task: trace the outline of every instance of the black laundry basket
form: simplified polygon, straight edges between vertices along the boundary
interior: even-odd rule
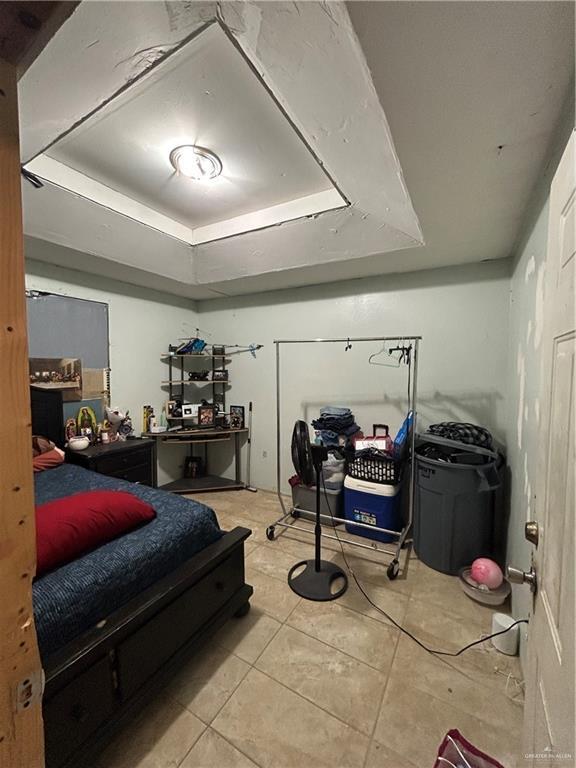
[[[349,463],[347,474],[356,479],[382,484],[396,485],[400,482],[402,464],[400,462],[384,454],[380,451],[372,450],[368,449],[357,456]]]
[[[426,434],[419,436],[419,443],[481,455],[486,461],[481,464],[453,463],[420,455],[424,447],[420,444],[416,450],[416,477],[413,542],[416,553],[425,564],[436,570],[453,575],[478,557],[494,555],[494,536],[495,494],[501,483],[499,471],[502,458],[495,452]]]

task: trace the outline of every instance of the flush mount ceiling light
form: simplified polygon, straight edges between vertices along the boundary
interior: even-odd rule
[[[191,145],[183,145],[173,149],[170,153],[169,159],[172,165],[177,172],[194,180],[208,180],[216,178],[222,171],[222,163],[216,154],[202,147]]]

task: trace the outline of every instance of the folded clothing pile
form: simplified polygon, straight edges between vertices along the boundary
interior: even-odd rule
[[[352,436],[360,431],[359,426],[355,423],[354,416],[350,409],[345,407],[331,406],[323,406],[320,411],[320,417],[312,422],[312,426],[319,434],[322,444],[328,447],[341,445],[350,442]],[[341,442],[340,437],[343,438]]]
[[[437,424],[433,424],[428,428],[428,432],[436,436],[492,450],[493,448],[493,439],[491,434],[486,428],[470,423],[442,422]]]

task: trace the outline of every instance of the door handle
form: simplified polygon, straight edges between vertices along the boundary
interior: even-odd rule
[[[532,593],[535,594],[537,590],[537,577],[536,572],[533,566],[531,566],[530,571],[526,572],[520,569],[510,566],[506,566],[506,579],[512,583],[521,584],[525,583],[529,584]]]
[[[537,549],[539,541],[539,525],[537,521],[530,521],[525,523],[525,527],[524,531],[526,540],[533,544]]]

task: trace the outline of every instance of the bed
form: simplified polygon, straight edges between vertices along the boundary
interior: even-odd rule
[[[47,768],[92,765],[95,753],[122,724],[123,720],[229,618],[247,614],[252,588],[244,581],[244,541],[251,533],[249,529],[220,530],[214,512],[205,505],[163,491],[100,475],[75,465],[65,464],[35,475],[36,503],[40,504],[82,491],[100,489],[129,491],[151,504],[156,511],[156,519],[37,579],[33,586],[33,601],[39,646],[46,678],[43,706],[45,733]],[[58,437],[49,424],[51,408],[33,406],[33,432]]]

